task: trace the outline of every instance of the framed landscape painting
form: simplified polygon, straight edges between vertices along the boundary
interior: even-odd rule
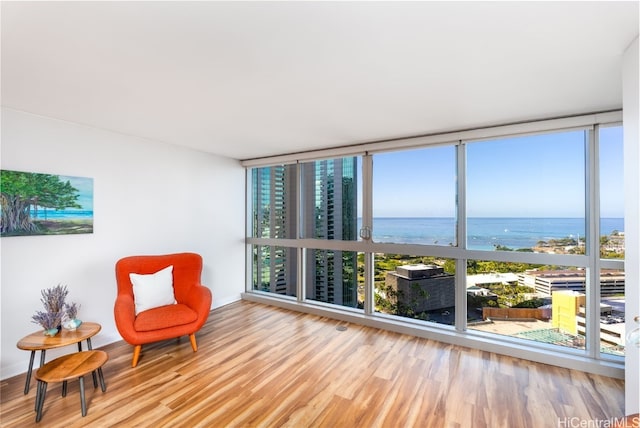
[[[0,170],[0,237],[17,236],[77,234],[93,233],[93,178],[88,178],[6,170]]]

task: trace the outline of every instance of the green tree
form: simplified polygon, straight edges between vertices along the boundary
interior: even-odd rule
[[[422,319],[423,314],[417,312],[417,309],[421,302],[429,297],[429,293],[417,284],[411,284],[411,296],[406,296],[402,290],[397,290],[391,286],[387,285],[383,282],[375,284],[378,292],[374,294],[374,303],[377,310],[384,313],[392,314],[404,317]]]
[[[545,303],[544,299],[536,298],[535,299],[523,301],[512,307],[517,308],[537,308],[541,306],[545,305]]]
[[[450,274],[455,274],[456,269],[455,266],[455,260],[451,259],[447,259],[443,264],[444,271]]]
[[[42,174],[3,170],[0,173],[0,202],[1,212],[0,229],[3,234],[9,234],[23,232],[29,233],[37,231],[37,226],[33,221],[31,214],[31,208],[48,208],[57,210],[68,208],[82,208],[77,202],[78,196],[78,190],[71,185],[69,181],[63,181],[56,175]]]

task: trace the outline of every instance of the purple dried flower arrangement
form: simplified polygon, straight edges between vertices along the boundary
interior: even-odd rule
[[[57,329],[61,325],[63,312],[48,312],[38,311],[32,317],[33,322],[42,326],[46,330],[50,330]]]
[[[59,284],[55,287],[49,288],[41,291],[41,301],[46,311],[37,311],[35,315],[32,316],[32,322],[41,325],[46,331],[56,329],[61,326],[65,311],[65,300],[68,294],[67,287]],[[75,302],[73,305],[75,310],[78,311]]]
[[[55,287],[46,289],[41,291],[42,296],[41,301],[48,312],[62,312],[64,308],[66,298],[68,294],[67,287],[59,284]]]
[[[70,320],[72,320],[76,319],[78,311],[80,306],[78,305],[74,302],[70,303],[72,304],[65,304],[65,312],[67,316]]]

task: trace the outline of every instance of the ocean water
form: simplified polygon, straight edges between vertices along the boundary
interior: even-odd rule
[[[580,218],[468,218],[467,226],[468,244],[468,249],[491,250],[499,245],[515,249],[534,247],[537,242],[569,237],[577,239],[585,237],[585,220]],[[373,227],[373,238],[375,242],[441,245],[455,245],[455,219],[451,218],[374,218]],[[602,218],[601,223],[601,235],[609,235],[615,230],[624,232],[624,218]],[[361,224],[361,219],[358,219],[358,228]]]
[[[37,212],[32,209],[30,213],[32,219],[43,220],[89,220],[93,218],[93,210],[59,210],[47,209],[46,211],[40,208]]]

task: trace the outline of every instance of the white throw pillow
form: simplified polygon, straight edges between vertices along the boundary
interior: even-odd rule
[[[161,306],[173,304],[177,303],[174,296],[173,281],[173,266],[171,265],[153,274],[141,274],[131,273],[129,274],[133,287],[135,306],[135,312],[136,316],[143,311]]]

